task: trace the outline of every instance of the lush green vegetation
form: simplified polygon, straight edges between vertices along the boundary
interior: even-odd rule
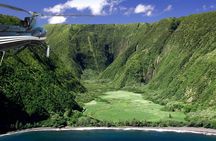
[[[20,25],[21,23],[20,19],[19,19],[15,17],[8,16],[0,14],[0,24],[11,25]]]
[[[67,68],[56,55],[55,52],[52,52],[50,58],[46,58],[46,49],[42,47],[38,46],[30,46],[17,52],[12,50],[7,52],[6,56],[0,69],[0,112],[0,133],[5,131],[18,129],[30,127],[45,126],[61,126],[66,124],[65,119],[71,118],[75,115],[76,111],[82,111],[82,107],[78,105],[75,99],[74,101],[76,93],[85,91],[85,89],[80,83],[76,77],[73,73],[67,70]]]
[[[67,125],[74,126],[119,126],[123,125],[144,126],[199,126],[216,128],[216,86],[216,73],[215,69],[216,65],[216,17],[216,11],[202,14],[179,18],[168,18],[152,24],[146,24],[142,23],[122,25],[47,25],[48,35],[48,42],[52,49],[51,55],[50,59],[45,58],[44,49],[39,47],[30,47],[14,55],[12,51],[8,54],[3,65],[0,69],[0,90],[1,113],[1,118],[9,123],[4,124],[0,122],[4,130],[13,129],[19,129],[23,127],[52,126],[58,127]],[[120,90],[119,89],[140,93],[142,96],[124,92],[120,94],[116,93],[111,93],[107,94],[104,92]],[[86,108],[84,115],[77,111],[82,111],[82,107]],[[140,106],[136,106],[135,100],[139,100]],[[16,19],[13,24],[17,24]],[[10,118],[6,121],[6,116]],[[19,115],[15,118],[14,119],[14,115]],[[5,23],[9,23],[5,19]]]
[[[125,44],[111,44],[112,48],[118,49],[116,53],[114,49],[114,61],[105,70],[100,73],[99,79],[106,82],[109,81],[108,85],[118,89],[124,88],[133,91],[144,93],[146,98],[156,103],[164,105],[166,110],[176,111],[180,110],[186,113],[188,121],[194,126],[216,127],[215,114],[215,85],[216,81],[215,76],[215,60],[214,62],[216,43],[216,31],[215,27],[216,19],[210,18],[216,16],[216,12],[203,13],[205,14],[194,15],[177,19],[173,18],[166,19],[152,24],[115,25],[103,25],[103,27],[108,29],[112,27],[118,28],[128,26],[127,30],[123,29],[115,33],[115,29],[105,33],[106,35],[118,36],[117,40]],[[87,26],[92,30],[91,33],[96,35],[96,39],[92,40],[92,44],[97,44],[104,35],[104,33],[101,34],[97,33],[98,29]],[[87,35],[82,35],[82,38],[87,38]],[[78,41],[84,44],[88,42]]]
[[[94,100],[85,104],[85,109],[84,115],[87,115],[91,117],[102,121],[117,122],[126,122],[126,121],[130,122],[134,120],[139,121],[155,122],[162,121],[167,121],[171,120],[175,121],[184,122],[185,115],[181,112],[175,112],[163,111],[163,106],[159,105],[147,100],[143,99],[142,95],[130,92],[124,91],[115,91],[111,92],[106,92],[105,95],[98,97]]]
[[[140,30],[141,35],[135,35],[138,40],[138,46],[130,46],[125,52],[118,56],[115,60],[102,74],[100,78],[104,79],[106,78],[110,78],[113,85],[118,88],[129,87],[127,88],[145,93],[147,94],[149,99],[157,103],[165,105],[168,107],[182,107],[182,110],[188,113],[188,120],[200,123],[204,121],[215,127],[215,93],[216,88],[215,85],[216,81],[215,76],[215,60],[214,62],[216,43],[216,32],[215,27],[216,19],[210,18],[216,16],[216,12],[211,12],[198,15],[194,15],[177,19],[168,19],[155,23],[148,27],[147,31],[143,30]],[[132,42],[137,41],[137,40],[129,40]]]

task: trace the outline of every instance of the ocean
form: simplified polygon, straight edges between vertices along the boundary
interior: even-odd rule
[[[198,134],[186,133],[164,132],[142,131],[131,131],[109,130],[90,130],[88,131],[34,131],[30,132],[13,134],[0,137],[0,141],[115,141],[167,141],[216,141],[216,136],[209,136]]]

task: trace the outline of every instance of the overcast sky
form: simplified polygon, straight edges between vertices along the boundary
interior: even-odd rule
[[[172,17],[177,17],[184,16],[192,14],[199,13],[216,10],[216,0],[1,0],[0,3],[8,4],[26,9],[31,11],[35,11],[48,14],[67,14],[71,13],[76,14],[88,14],[99,15],[94,17],[57,17],[47,18],[49,17],[38,18],[38,24],[41,25],[49,23],[52,24],[58,23],[83,24],[97,24],[124,23],[147,22],[152,22],[157,21],[163,18]],[[19,18],[23,18],[28,15],[24,13],[17,12],[3,8],[0,8],[0,13],[18,16]]]

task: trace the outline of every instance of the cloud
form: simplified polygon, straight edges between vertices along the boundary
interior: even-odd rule
[[[138,4],[134,10],[134,13],[137,14],[145,14],[147,16],[151,16],[153,13],[155,9],[153,5],[149,5],[139,4],[139,6]]]
[[[58,24],[66,22],[67,18],[62,16],[56,16],[49,18],[48,21],[49,24]]]
[[[126,0],[108,0],[106,1],[110,4],[108,4],[109,9],[108,13],[111,14],[117,11],[118,11],[119,7],[117,6],[124,1]]]
[[[47,12],[55,14],[63,13],[66,10],[70,9],[74,9],[78,11],[89,10],[90,10],[91,14],[97,15],[101,15],[105,14],[104,8],[108,7],[110,12],[114,11],[115,7],[123,1],[125,0],[68,0],[67,2],[62,4],[58,4],[52,7],[46,8],[45,7],[44,11]]]
[[[164,11],[162,11],[158,13],[155,12],[156,10],[155,6],[150,4],[139,4],[135,7],[131,7],[119,6],[119,9],[122,14],[123,12],[123,15],[130,16],[128,15],[135,14],[144,14],[144,15],[149,17],[153,15],[153,12],[155,16],[157,16],[169,11],[171,11],[173,9],[173,5],[170,5],[172,4],[166,6],[163,10]]]
[[[60,14],[66,11],[66,10],[73,9],[78,10],[76,11],[82,12],[85,10],[89,10],[91,14],[96,15],[104,15],[111,14],[116,11],[117,11],[117,6],[122,2],[126,0],[68,0],[67,2],[55,5],[55,6],[47,8],[44,8],[44,11],[48,13],[56,14]],[[53,18],[49,18],[48,21],[50,23],[57,23],[55,22],[62,23],[64,22],[68,19],[65,17],[57,17]]]
[[[214,10],[216,7],[216,5],[202,5],[202,9],[203,11]],[[200,9],[197,10],[200,11]]]
[[[210,8],[213,9],[216,7],[215,5],[210,5]]]
[[[124,13],[124,15],[128,15],[127,16],[132,14],[133,12],[134,14],[134,8],[128,8]]]
[[[207,10],[207,6],[205,5],[203,5],[202,8],[203,10]]]
[[[92,14],[97,15],[102,15],[103,13],[103,8],[108,5],[108,4],[107,0],[71,0],[67,2],[66,1],[65,5],[67,9],[71,9],[73,8],[79,11],[82,11],[88,9],[90,10]]]
[[[119,6],[119,10],[121,13],[122,14],[128,16],[134,13],[134,7],[131,7]]]
[[[164,12],[167,12],[172,10],[173,8],[173,6],[172,5],[168,5],[164,10]]]
[[[53,6],[55,7],[44,8],[44,11],[47,12],[55,14],[58,14],[64,11],[66,8],[64,4],[59,4],[57,5]]]

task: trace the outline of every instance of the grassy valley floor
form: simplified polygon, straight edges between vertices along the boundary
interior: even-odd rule
[[[138,122],[144,123],[147,122],[152,124],[146,126],[156,126],[161,123],[172,123],[174,122],[183,124],[187,122],[185,119],[186,117],[185,113],[181,111],[169,111],[165,110],[164,106],[155,103],[145,98],[145,94],[141,94],[124,90],[113,89],[109,83],[103,83],[91,81],[85,81],[84,84],[88,89],[88,91],[86,94],[82,94],[77,97],[77,102],[78,100],[85,109],[83,115],[92,119],[103,122],[113,123],[117,126],[121,126],[134,125],[129,123]]]
[[[84,114],[93,118],[98,119],[104,121],[118,122],[133,121],[133,120],[140,121],[146,121],[153,122],[166,121],[170,120],[175,121],[184,122],[185,117],[186,117],[184,113],[180,112],[173,112],[165,111],[163,110],[163,106],[156,104],[151,101],[145,100],[141,94],[125,91],[112,91],[108,92],[104,92],[102,96],[99,96],[94,100],[85,104],[85,110]]]

